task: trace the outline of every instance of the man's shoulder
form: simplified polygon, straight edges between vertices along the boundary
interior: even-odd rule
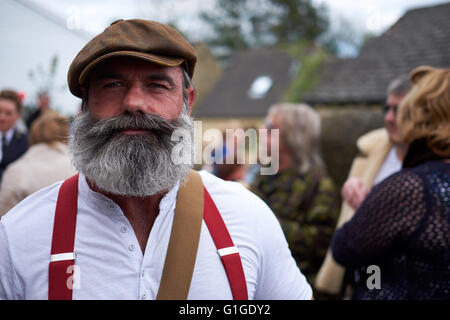
[[[15,231],[26,230],[31,231],[40,226],[46,221],[53,221],[54,212],[59,191],[62,182],[58,182],[37,191],[30,195],[23,200],[6,213],[5,215],[1,217],[1,222],[4,226],[6,230],[17,230]]]
[[[387,146],[389,143],[389,137],[386,128],[380,128],[371,131],[359,137],[356,143],[358,148],[362,153],[367,154],[372,150],[377,147],[383,146]]]

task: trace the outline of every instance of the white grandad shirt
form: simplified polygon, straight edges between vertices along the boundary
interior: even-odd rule
[[[170,235],[179,184],[172,188],[161,200],[158,215],[151,230],[144,255],[141,250],[131,225],[117,204],[105,196],[90,189],[84,176],[80,174],[75,245],[77,280],[74,285],[73,299],[156,299]],[[274,215],[267,205],[256,196],[237,183],[224,181],[202,170],[202,179],[224,220],[235,245],[239,249],[246,279],[249,299],[312,299],[312,289],[298,268],[290,252],[281,228]],[[57,197],[62,181],[34,193],[8,212],[0,221],[0,299],[48,299],[48,272],[54,215]],[[233,299],[226,273],[207,227],[203,221],[196,261],[188,299],[208,300]]]

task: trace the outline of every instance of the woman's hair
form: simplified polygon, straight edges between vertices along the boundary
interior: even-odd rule
[[[293,155],[294,163],[299,169],[299,173],[305,173],[314,166],[323,166],[323,161],[320,155],[320,141],[321,121],[319,115],[309,106],[305,104],[279,103],[273,106],[268,110],[268,115],[272,116],[278,120],[280,128],[280,137],[285,145],[287,146]]]
[[[68,138],[70,129],[69,120],[56,112],[56,111],[50,110],[44,113],[38,118],[33,123],[30,130],[29,139],[29,146],[40,143],[45,143],[51,145],[55,144],[57,142],[67,143]]]
[[[411,90],[402,101],[399,108],[398,123],[403,135],[403,141],[408,144],[417,139],[425,138],[429,149],[435,154],[441,157],[450,157],[450,69],[439,69],[426,66],[422,66],[413,70],[410,74],[410,78],[413,85]]]
[[[16,109],[19,114],[21,113],[23,105],[19,95],[16,91],[8,89],[5,89],[0,91],[0,99],[10,100],[11,101],[16,105]]]

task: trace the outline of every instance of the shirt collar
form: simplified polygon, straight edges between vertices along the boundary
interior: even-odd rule
[[[5,135],[6,137],[6,138],[8,145],[11,141],[13,137],[14,133],[14,128],[12,128],[8,130]],[[3,134],[2,133],[1,138],[3,138]]]
[[[93,191],[87,183],[85,175],[80,172],[79,177],[78,188],[80,196],[81,201],[85,203],[85,205],[93,207],[101,212],[111,212],[104,209],[112,205],[117,205],[114,201],[101,193]],[[177,194],[180,186],[180,181],[178,181],[163,197],[161,200],[159,205],[160,213],[165,213],[175,208]]]

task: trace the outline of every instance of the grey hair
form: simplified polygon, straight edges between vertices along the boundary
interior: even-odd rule
[[[293,156],[294,164],[302,175],[315,166],[323,166],[324,163],[320,155],[320,143],[321,121],[319,116],[316,111],[312,109],[309,105],[303,104],[281,103],[275,105],[270,108],[268,114],[278,120],[280,128],[280,137],[285,145],[289,148]]]
[[[187,89],[191,88],[190,87],[194,88],[196,95],[197,93],[197,91],[193,83],[191,78],[187,72],[183,67],[181,67],[182,73],[182,77],[183,91],[182,89],[183,95],[183,108],[185,108],[185,111],[188,111],[189,107],[188,102]]]
[[[393,94],[397,96],[403,96],[407,94],[411,88],[412,86],[409,75],[405,74],[396,78],[389,83],[386,93],[387,96],[391,94]]]

